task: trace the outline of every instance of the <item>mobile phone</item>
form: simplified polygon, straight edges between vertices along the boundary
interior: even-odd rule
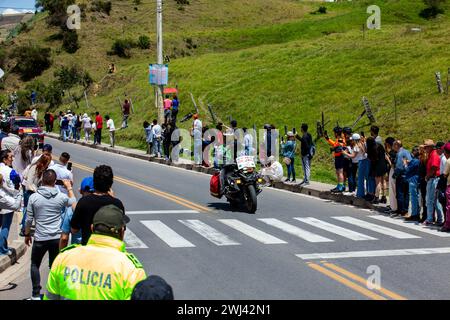
[[[68,162],[67,167],[67,168],[70,172],[72,169],[72,162]]]
[[[294,129],[292,130],[295,135],[296,133],[296,128],[292,128]]]

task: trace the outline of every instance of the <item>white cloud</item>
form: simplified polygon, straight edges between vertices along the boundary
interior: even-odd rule
[[[6,15],[10,15],[24,13],[34,13],[34,11],[32,10],[23,9],[23,10],[10,9],[7,9],[3,10],[2,14]]]

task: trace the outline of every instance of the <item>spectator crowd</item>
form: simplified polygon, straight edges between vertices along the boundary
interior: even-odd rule
[[[102,164],[95,169],[93,175],[86,177],[77,183],[72,172],[71,155],[63,151],[55,161],[51,144],[44,144],[42,151],[38,151],[33,137],[24,135],[18,136],[11,133],[1,140],[0,166],[0,255],[14,256],[16,251],[9,246],[8,239],[14,215],[22,213],[20,236],[24,237],[24,243],[31,248],[30,276],[32,285],[31,300],[47,299],[52,300],[68,299],[77,300],[168,300],[173,299],[172,288],[161,278],[155,275],[147,277],[143,266],[135,256],[125,250],[124,238],[126,231],[126,225],[130,220],[126,214],[123,203],[117,198],[112,189],[114,175],[111,167]],[[47,253],[50,272],[43,291],[42,288],[40,268]],[[79,186],[80,197],[77,201],[74,186]]]

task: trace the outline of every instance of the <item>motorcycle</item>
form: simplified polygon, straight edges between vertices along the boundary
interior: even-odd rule
[[[256,166],[252,156],[243,156],[236,159],[236,164],[232,164],[227,166],[226,170],[230,170],[225,175],[226,183],[224,190],[224,194],[230,204],[231,208],[237,208],[240,204],[244,204],[248,212],[254,214],[257,209],[257,195],[263,191],[259,186],[265,182],[256,170]]]

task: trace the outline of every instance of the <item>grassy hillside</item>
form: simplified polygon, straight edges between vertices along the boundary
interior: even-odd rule
[[[279,127],[299,127],[302,122],[309,123],[313,132],[322,111],[331,122],[328,131],[337,120],[342,125],[350,125],[362,111],[361,97],[366,96],[370,101],[383,137],[391,135],[401,138],[408,147],[420,142],[425,138],[449,139],[449,96],[437,94],[434,72],[440,70],[445,83],[445,74],[450,65],[448,50],[450,42],[450,20],[447,13],[430,22],[417,16],[424,6],[421,0],[398,0],[358,1],[322,4],[297,0],[227,0],[193,0],[181,10],[174,0],[166,0],[164,9],[165,53],[171,56],[169,78],[171,85],[177,84],[180,90],[181,116],[194,109],[190,100],[189,91],[200,100],[206,124],[211,120],[205,108],[211,102],[217,115],[225,121],[231,116],[238,120],[239,126],[259,127],[268,122]],[[98,110],[103,114],[109,113],[120,125],[120,115],[117,99],[127,94],[134,98],[136,113],[131,119],[131,128],[117,132],[119,144],[142,148],[144,144],[141,127],[143,119],[150,120],[156,116],[153,91],[147,80],[147,64],[155,61],[154,47],[148,50],[133,49],[131,59],[124,59],[106,55],[115,38],[136,38],[146,33],[155,42],[155,14],[154,1],[144,0],[136,7],[131,1],[113,1],[111,16],[88,12],[79,34],[82,49],[71,55],[60,51],[60,42],[45,42],[45,38],[58,31],[44,25],[45,14],[37,15],[32,30],[19,36],[10,47],[24,43],[35,42],[52,48],[54,63],[40,78],[44,81],[51,80],[56,66],[76,63],[89,71],[99,86],[97,95],[89,94],[90,112]],[[312,178],[323,181],[333,181],[332,159],[325,144],[320,141]],[[364,39],[361,29],[367,18],[366,7],[375,3],[381,7],[381,30],[367,30]],[[15,75],[9,75],[6,81],[7,89],[24,86]],[[118,66],[118,74],[104,78],[107,67],[112,61]],[[326,5],[328,14],[311,15],[321,5]],[[185,42],[188,37],[197,45],[197,49],[188,49]],[[363,119],[357,129],[368,132],[367,119]],[[397,122],[394,121],[394,95],[397,102]],[[63,106],[57,110],[76,109],[73,104]],[[86,104],[82,101],[79,112],[87,111]],[[422,32],[411,32],[410,27],[420,27]]]

